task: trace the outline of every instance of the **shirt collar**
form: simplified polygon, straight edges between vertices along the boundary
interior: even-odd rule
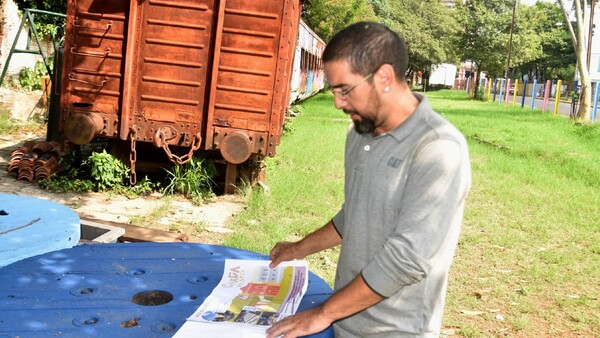
[[[422,125],[427,116],[426,112],[431,111],[432,109],[426,97],[422,94],[417,93],[413,93],[419,102],[419,104],[414,112],[401,124],[393,130],[385,134],[392,136],[399,142],[400,142],[413,132],[412,131]]]

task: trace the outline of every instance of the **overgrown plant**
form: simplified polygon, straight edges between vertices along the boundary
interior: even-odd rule
[[[41,77],[47,75],[48,73],[44,63],[41,61],[37,61],[33,69],[26,67],[21,68],[18,77],[19,82],[18,85],[22,88],[30,91],[37,90],[41,90]]]
[[[206,200],[214,197],[215,195],[212,189],[214,185],[213,177],[216,175],[216,168],[213,162],[205,159],[192,158],[190,161],[182,165],[176,163],[171,170],[166,170],[168,177],[168,183],[163,190],[163,194],[168,195],[180,194],[190,199],[195,203],[199,204]]]
[[[159,187],[159,184],[153,182],[146,176],[140,180],[133,186],[125,185],[122,190],[119,190],[119,193],[129,197],[142,196],[146,196],[151,194],[155,189]]]
[[[49,190],[65,192],[70,191],[78,192],[101,191],[113,191],[127,196],[146,195],[152,192],[157,186],[146,177],[133,186],[126,185],[126,180],[129,176],[129,171],[128,167],[112,155],[103,150],[99,152],[87,149],[74,148],[61,158],[60,164],[62,169],[61,174],[45,180],[40,181],[40,185],[44,188]]]
[[[104,150],[101,153],[93,152],[88,158],[87,162],[91,169],[90,173],[98,191],[103,191],[110,190],[123,185],[124,180],[129,177],[129,170],[122,162]]]

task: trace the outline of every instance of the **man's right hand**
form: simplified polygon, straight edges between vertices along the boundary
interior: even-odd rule
[[[270,268],[274,268],[278,266],[282,262],[303,258],[302,256],[299,256],[297,245],[298,245],[298,242],[278,242],[273,248],[270,253],[270,260],[271,258]]]

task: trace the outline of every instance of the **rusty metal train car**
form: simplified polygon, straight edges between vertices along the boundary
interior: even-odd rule
[[[220,155],[226,164],[226,182],[233,183],[238,174],[238,165],[251,161],[259,161],[267,156],[274,156],[282,134],[282,127],[291,96],[294,60],[299,40],[301,0],[68,0],[65,42],[56,81],[61,94],[57,112],[51,113],[48,134],[74,145],[84,145],[96,139],[108,140],[128,154],[134,180],[136,163],[141,154],[161,154],[147,156],[151,162],[162,157],[182,164],[200,152]],[[306,37],[301,52],[300,68],[319,67],[323,43]],[[320,85],[306,89],[306,82],[301,92],[314,92]]]

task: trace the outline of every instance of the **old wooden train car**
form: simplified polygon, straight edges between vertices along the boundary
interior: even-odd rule
[[[290,102],[298,102],[311,96],[323,89],[325,85],[324,67],[321,59],[325,46],[324,41],[301,20],[298,33],[298,36],[294,58],[293,73],[291,83],[291,93]]]
[[[182,163],[201,151],[220,154],[227,164],[227,179],[230,184],[237,175],[237,165],[274,155],[281,136],[283,123],[290,99],[293,61],[297,43],[301,9],[300,0],[68,0],[66,34],[59,81],[60,93],[60,106],[48,128],[55,128],[60,137],[75,145],[82,145],[99,138],[113,141],[128,152],[134,174],[139,146],[150,146],[172,161]],[[322,40],[319,49],[310,47],[315,54],[322,50]],[[306,60],[317,66],[317,59]]]

